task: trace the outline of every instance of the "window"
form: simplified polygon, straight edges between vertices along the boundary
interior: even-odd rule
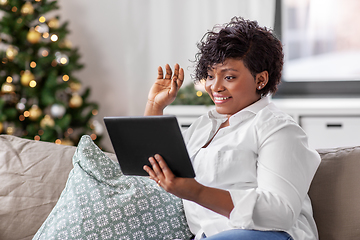
[[[283,74],[283,83],[280,85],[278,93],[273,97],[298,97],[302,96],[321,97],[360,97],[360,28],[357,23],[360,22],[360,16],[358,13],[360,9],[360,1],[356,0],[277,0],[275,27],[274,29],[281,39],[284,46],[284,52],[285,56]]]

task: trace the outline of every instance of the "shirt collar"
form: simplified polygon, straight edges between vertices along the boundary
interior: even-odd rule
[[[254,103],[243,109],[231,116],[229,120],[231,126],[231,124],[240,122],[247,118],[256,114],[270,103],[270,98],[271,97],[267,96],[260,99]],[[227,120],[227,115],[221,114],[219,114],[216,110],[215,108],[208,113],[208,117],[211,119],[224,122],[226,118]]]

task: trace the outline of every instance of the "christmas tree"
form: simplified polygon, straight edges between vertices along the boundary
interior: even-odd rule
[[[210,105],[214,105],[214,104],[211,98],[206,92],[204,88],[204,82],[200,82],[202,83],[190,84],[189,84],[180,88],[176,98],[172,104],[173,105],[206,105],[206,106]]]
[[[87,134],[98,144],[101,138],[102,128],[99,122],[92,119],[98,112],[98,105],[87,100],[91,89],[83,89],[80,81],[74,76],[74,72],[81,69],[83,65],[79,63],[80,56],[77,48],[72,47],[67,38],[68,30],[68,21],[61,24],[59,16],[47,17],[50,12],[59,8],[56,1],[42,0],[25,1],[21,0],[0,0],[0,85],[1,89],[0,96],[0,133],[9,134],[25,138],[71,145],[76,145],[83,134]]]

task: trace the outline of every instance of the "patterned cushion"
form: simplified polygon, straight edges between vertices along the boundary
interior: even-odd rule
[[[110,159],[94,144],[89,136],[83,136],[73,157],[73,163],[74,167],[71,171],[66,185],[56,205],[33,239],[138,239],[189,239],[191,234],[187,225],[180,199],[166,192],[147,177],[136,177],[123,175],[118,165]]]

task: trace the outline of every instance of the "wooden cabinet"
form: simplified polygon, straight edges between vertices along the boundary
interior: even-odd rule
[[[273,102],[282,110],[294,118],[304,130],[307,134],[309,138],[309,145],[315,149],[346,146],[360,145],[360,99],[356,98],[341,98],[315,99],[306,98],[302,99],[272,99]],[[168,106],[163,113],[168,114],[176,115],[182,129],[186,129],[194,120],[214,107],[215,106]]]

